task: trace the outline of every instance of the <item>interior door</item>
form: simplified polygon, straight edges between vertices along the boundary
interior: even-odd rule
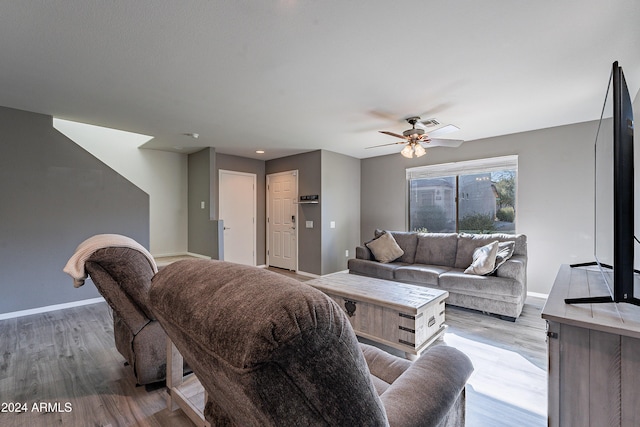
[[[247,265],[256,265],[256,175],[233,171],[219,170],[219,219],[224,220],[224,260]]]
[[[271,266],[297,271],[297,208],[298,188],[297,171],[290,171],[267,176],[267,231],[268,235],[267,242],[267,264]]]

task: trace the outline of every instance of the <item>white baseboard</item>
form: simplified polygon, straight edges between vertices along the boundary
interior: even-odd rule
[[[297,271],[293,270],[286,270],[286,269],[283,271],[289,271],[289,272],[303,276],[314,278],[317,278],[321,276],[315,274],[302,271],[298,270]],[[269,266],[265,264],[263,265],[256,266],[259,268],[268,268]]]
[[[348,274],[349,272],[349,270],[341,270],[343,271],[338,271],[322,275],[318,276],[317,275],[314,277],[327,277],[339,274]]]
[[[153,254],[151,255],[155,258],[174,257],[185,256],[189,256],[199,258],[207,259],[211,259],[211,257],[199,254],[188,252],[176,252],[174,253],[157,254]]]
[[[105,301],[103,297],[98,297],[96,298],[83,300],[47,306],[24,310],[6,313],[0,313],[0,320],[2,320],[20,317],[64,309],[103,302]]]
[[[152,255],[154,258],[171,257],[186,255],[188,253],[184,252],[176,252],[172,253],[168,253],[156,254],[152,254]]]
[[[295,273],[304,276],[314,278],[318,278],[321,276],[319,275],[302,271],[298,270],[299,271],[295,271]]]
[[[198,258],[211,260],[212,258],[209,256],[199,254],[188,252],[186,252],[185,255],[194,257]]]
[[[548,294],[533,292],[527,292],[527,296],[535,297],[539,298],[548,299]]]

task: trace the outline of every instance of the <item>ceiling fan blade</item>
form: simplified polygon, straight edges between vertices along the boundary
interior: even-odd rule
[[[406,137],[402,135],[388,131],[378,131],[381,133],[385,134],[399,138],[406,139]]]
[[[406,141],[398,141],[400,142],[396,142],[384,144],[374,146],[366,147],[364,148],[366,149],[377,148],[386,146],[402,144],[406,144]]]
[[[404,122],[404,119],[400,119],[395,115],[386,111],[382,110],[370,110],[368,113],[373,116],[386,120],[393,122]]]
[[[429,132],[429,136],[433,137],[447,134],[453,132],[460,130],[457,126],[450,124],[444,126]]]
[[[460,146],[461,144],[465,142],[464,140],[460,140],[440,139],[432,139],[428,142],[427,142],[425,147],[439,147],[437,146],[456,148]]]

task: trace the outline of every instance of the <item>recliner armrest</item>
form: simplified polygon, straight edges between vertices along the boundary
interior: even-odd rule
[[[105,299],[109,305],[119,316],[121,320],[129,329],[133,337],[136,335],[150,322],[149,318],[122,288],[116,280],[97,262],[87,261],[86,268],[89,276],[100,293]]]
[[[467,356],[455,348],[444,345],[438,345],[425,353],[410,366],[401,376],[396,379],[380,397],[385,407],[390,426],[413,426],[438,425],[447,415],[464,389],[467,381],[473,370],[473,365]]]

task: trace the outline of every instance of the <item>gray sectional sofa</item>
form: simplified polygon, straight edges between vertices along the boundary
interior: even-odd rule
[[[365,244],[356,248],[356,258],[348,260],[348,268],[350,273],[447,290],[449,294],[447,304],[473,309],[496,315],[506,320],[514,321],[521,313],[527,294],[526,274],[527,262],[527,246],[526,235],[488,234],[425,233],[388,231],[404,253],[394,261],[385,263],[378,262]],[[512,255],[490,275],[468,274],[464,272],[472,263],[474,250],[494,241],[503,242],[514,242]],[[382,235],[386,231],[376,230],[375,237]]]

